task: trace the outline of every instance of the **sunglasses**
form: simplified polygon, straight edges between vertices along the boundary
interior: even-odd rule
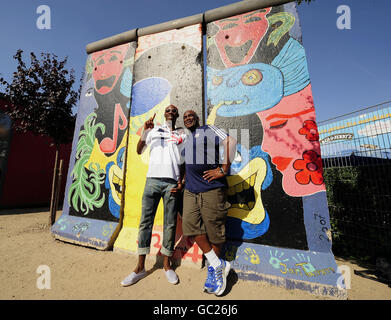
[[[167,113],[171,113],[169,112],[176,114],[178,113],[178,110],[174,108],[169,108],[164,111]]]

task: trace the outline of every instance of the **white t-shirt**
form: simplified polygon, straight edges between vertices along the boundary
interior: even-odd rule
[[[178,181],[180,175],[179,166],[181,160],[180,153],[181,152],[180,147],[186,138],[185,133],[177,130],[171,131],[169,127],[165,124],[161,126],[155,126],[148,134],[146,138],[146,143],[150,148],[149,169],[148,167],[147,177],[156,178],[171,178]]]

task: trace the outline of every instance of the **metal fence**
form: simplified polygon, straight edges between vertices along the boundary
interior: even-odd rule
[[[341,255],[366,260],[370,263],[379,257],[391,258],[391,115],[391,101],[318,123],[319,137],[323,161],[324,171],[333,237],[333,253]]]

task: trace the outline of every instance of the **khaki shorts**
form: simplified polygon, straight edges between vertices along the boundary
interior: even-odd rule
[[[185,189],[183,197],[183,220],[182,222],[183,234],[187,236],[194,236],[203,234],[207,234],[209,241],[213,244],[220,244],[224,243],[226,239],[225,234],[225,226],[226,218],[230,205],[227,201],[226,190],[223,188],[220,188],[196,194]]]

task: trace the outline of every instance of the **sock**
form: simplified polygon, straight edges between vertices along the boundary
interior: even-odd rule
[[[213,249],[206,253],[204,253],[204,254],[208,261],[210,265],[214,268],[218,267],[221,263],[219,258],[215,253]]]

